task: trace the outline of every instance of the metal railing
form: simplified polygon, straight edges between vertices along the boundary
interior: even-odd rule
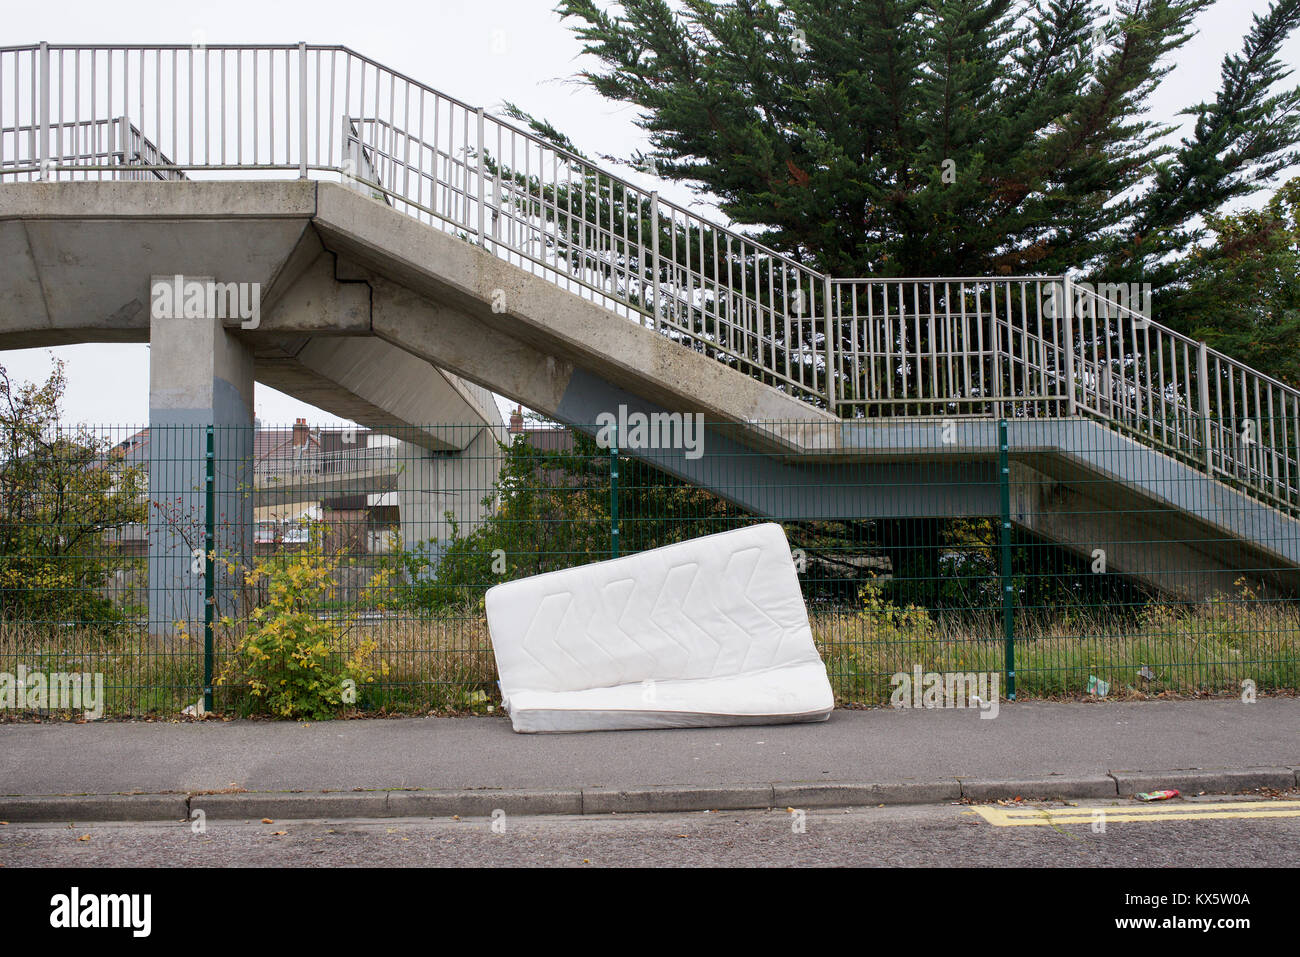
[[[186,177],[178,170],[168,168],[173,163],[124,116],[114,118],[72,121],[52,124],[44,132],[52,141],[51,151],[46,158],[47,165],[56,162],[64,173],[75,172],[79,166],[102,172],[106,168],[115,180],[182,180]],[[7,175],[25,174],[29,179],[40,178],[39,126],[0,128],[0,171]]]
[[[1015,277],[975,279],[957,278],[833,280],[833,311],[839,336],[835,367],[840,387],[839,406],[859,415],[1059,415],[1066,395],[1068,330],[1051,315],[1052,290],[1063,288],[1063,277]]]
[[[280,451],[258,458],[254,464],[255,480],[260,482],[295,476],[350,475],[396,470],[399,464],[398,451],[395,443],[341,451]]]
[[[838,415],[1093,416],[1285,508],[1300,508],[1300,393],[1063,276],[917,279],[834,279],[487,113],[340,46],[297,45],[35,45],[0,49],[0,177],[19,180],[119,178],[145,168],[156,176],[333,176],[436,228],[459,235],[510,262],[744,373]]]
[[[1069,382],[1072,388],[1067,414],[1086,413],[1173,454],[1266,500],[1292,510],[1300,505],[1300,392],[1213,349],[1151,320],[1146,312],[1125,307],[1104,296],[1066,282],[1063,313],[1070,330]]]

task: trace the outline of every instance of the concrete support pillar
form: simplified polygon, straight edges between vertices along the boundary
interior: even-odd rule
[[[456,452],[431,452],[409,443],[401,443],[400,460],[405,467],[398,474],[398,499],[403,545],[409,550],[419,549],[428,556],[430,566],[434,568],[452,533],[454,523],[461,536],[469,535],[491,512],[492,504],[484,505],[484,499],[493,496],[503,458],[498,442],[501,428],[467,425],[435,427],[426,431],[448,433],[443,437],[448,444],[464,445],[463,450]]]
[[[151,635],[175,635],[178,621],[194,636],[201,637],[204,603],[203,552],[205,529],[206,426],[213,425],[215,461],[214,517],[217,553],[243,565],[251,559],[253,516],[253,362],[251,353],[214,318],[152,318],[150,327],[149,548],[149,615]],[[217,563],[218,614],[230,610],[237,597],[224,563]]]

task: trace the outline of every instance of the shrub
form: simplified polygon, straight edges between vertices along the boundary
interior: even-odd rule
[[[251,695],[276,717],[324,719],[336,715],[343,706],[356,703],[356,691],[387,672],[387,664],[369,665],[377,644],[367,638],[348,651],[346,638],[358,621],[356,609],[324,617],[320,610],[336,598],[335,557],[323,554],[321,526],[312,526],[310,547],[296,555],[262,558],[246,576],[250,585],[265,587],[266,600],[253,611],[218,682],[224,685],[243,678]],[[388,573],[381,569],[369,582],[368,589],[372,594],[384,586]],[[233,619],[222,618],[222,625],[233,627]]]

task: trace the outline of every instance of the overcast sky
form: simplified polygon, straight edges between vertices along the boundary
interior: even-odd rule
[[[184,0],[140,0],[124,5],[95,0],[62,0],[52,4],[7,4],[5,43],[191,43],[196,36],[210,43],[314,43],[346,45],[388,67],[453,96],[495,112],[506,99],[551,120],[586,152],[625,156],[645,145],[631,109],[607,102],[571,79],[580,65],[577,40],[553,12],[554,0],[387,0],[366,4],[320,0],[309,3],[256,0],[197,3]],[[148,417],[148,350],[144,345],[92,345],[0,352],[0,361],[17,379],[44,379],[53,353],[65,359],[70,383],[64,405],[68,420],[108,424],[144,424]],[[1178,53],[1177,66],[1150,103],[1153,118],[1173,122],[1179,109],[1214,95],[1223,54],[1238,50],[1252,13],[1267,10],[1267,0],[1222,0],[1198,19],[1199,35]],[[257,386],[256,413],[264,422],[289,422],[299,415],[320,423],[337,421],[316,409],[264,386]],[[1287,63],[1300,64],[1300,39],[1292,36],[1284,52]],[[663,193],[681,201],[682,191],[665,187]]]

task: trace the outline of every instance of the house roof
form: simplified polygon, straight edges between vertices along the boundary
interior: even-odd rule
[[[263,428],[259,426],[255,429],[253,454],[255,462],[294,455],[294,427],[280,428]],[[150,428],[144,428],[115,443],[108,452],[108,456],[119,456],[126,464],[141,465],[147,464],[150,435]],[[312,454],[323,451],[323,431],[317,427],[308,427],[304,449]],[[358,428],[356,432],[361,447],[366,447],[367,443],[364,437],[370,434],[369,430]]]

